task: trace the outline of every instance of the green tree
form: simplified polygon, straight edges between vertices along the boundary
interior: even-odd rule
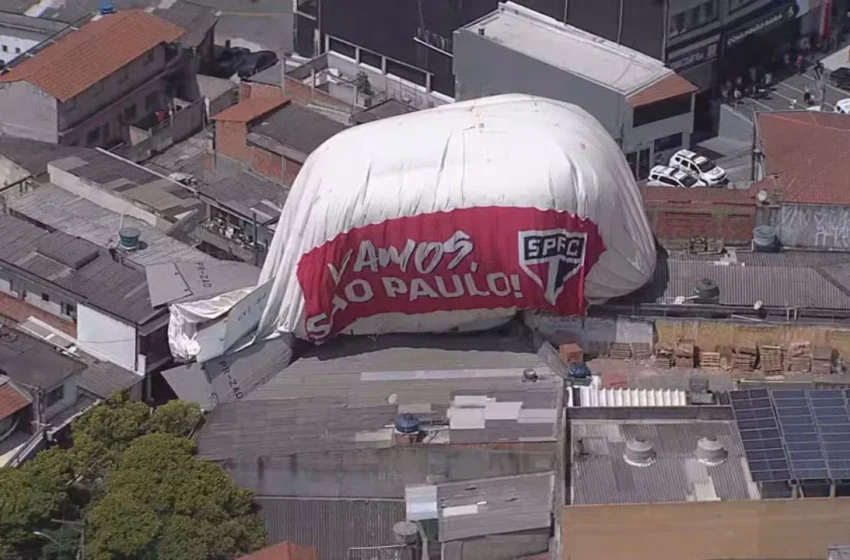
[[[90,511],[88,517],[87,552],[94,560],[108,560],[125,557],[144,559],[151,558],[167,558],[175,560],[203,560],[207,558],[232,558],[255,550],[263,545],[265,533],[261,522],[254,513],[251,492],[238,488],[216,464],[194,459],[194,443],[186,438],[164,433],[152,433],[136,439],[123,454],[119,466],[107,477],[107,493]]]

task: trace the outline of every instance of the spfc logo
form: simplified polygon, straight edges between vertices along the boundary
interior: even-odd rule
[[[561,228],[541,231],[519,231],[519,263],[524,272],[544,290],[545,299],[554,306],[568,279],[578,273],[584,263],[586,242],[586,234],[573,232]]]

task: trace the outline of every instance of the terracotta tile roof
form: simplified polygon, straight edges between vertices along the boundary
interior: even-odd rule
[[[748,189],[709,188],[702,187],[696,188],[680,188],[641,186],[640,191],[646,206],[673,205],[706,206],[727,205],[736,205],[751,206],[755,205],[755,195],[758,191],[752,187]]]
[[[850,206],[850,116],[835,113],[802,111],[759,113],[757,118],[758,132],[764,157],[766,179],[758,186],[771,192],[777,191],[778,199],[787,202],[806,204],[829,204]]]
[[[285,97],[277,95],[263,95],[244,99],[238,103],[213,116],[213,120],[219,121],[250,122],[290,102],[290,100]]]
[[[30,404],[31,400],[29,397],[20,391],[10,383],[7,382],[0,386],[0,419],[6,418]]]
[[[677,74],[673,73],[649,85],[628,97],[628,101],[632,107],[637,107],[657,102],[666,99],[699,91],[696,86]]]
[[[0,77],[0,82],[26,81],[63,102],[76,96],[158,45],[176,41],[186,30],[140,10],[126,10],[94,20],[58,40],[18,65]]]
[[[264,548],[249,555],[243,556],[238,560],[317,560],[317,554],[315,549],[301,546],[286,542]]]

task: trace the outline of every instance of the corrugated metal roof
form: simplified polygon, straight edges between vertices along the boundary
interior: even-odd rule
[[[47,164],[57,159],[75,155],[89,155],[97,152],[91,149],[73,146],[66,146],[33,140],[8,136],[0,136],[0,153],[7,158],[33,175],[38,176],[47,172]]]
[[[169,303],[190,301],[215,296],[238,289],[255,286],[259,277],[260,269],[246,263],[231,261],[213,261],[211,262],[174,262],[148,266],[145,271],[153,305],[157,306]]]
[[[543,15],[512,2],[501,3],[497,11],[465,27],[462,32],[477,33],[483,29],[483,39],[493,41],[519,53],[579,76],[625,95],[630,95],[661,79],[674,73],[659,60]]]
[[[702,422],[643,422],[585,421],[573,420],[571,427],[571,441],[575,444],[580,440],[580,453],[573,449],[571,470],[572,504],[646,503],[759,499],[759,494],[746,466],[743,445],[733,422],[722,421]],[[727,459],[720,465],[708,466],[700,462],[695,455],[698,439],[712,436],[720,441],[728,453]],[[633,439],[642,439],[652,444],[657,455],[654,463],[648,466],[632,466],[624,460],[626,442]]]
[[[608,388],[595,388],[584,386],[577,387],[579,395],[577,406],[586,407],[658,407],[687,406],[687,392],[683,390],[669,389]]]
[[[295,150],[306,155],[310,154],[329,138],[346,129],[347,127],[315,111],[294,103],[290,103],[251,126],[251,132],[263,135],[274,140],[284,146]]]
[[[437,485],[437,496],[439,511],[439,542],[546,528],[551,525],[555,478],[554,472],[487,479]]]
[[[320,560],[344,560],[348,558],[348,550],[353,547],[375,547],[395,544],[393,526],[396,522],[405,520],[405,505],[403,500],[367,500],[276,498],[259,497],[254,500],[260,505],[260,514],[265,523],[268,536],[266,542],[275,543],[287,541],[317,549]]]
[[[14,67],[7,73],[0,76],[0,82],[26,81],[63,102],[74,97],[162,43],[175,42],[186,30],[139,10],[127,10],[99,18],[60,38],[55,42]]]

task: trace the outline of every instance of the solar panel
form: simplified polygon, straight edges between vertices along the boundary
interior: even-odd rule
[[[831,480],[850,480],[850,408],[844,391],[836,390],[810,390],[808,395],[814,415],[814,419],[825,457],[828,470]]]
[[[755,482],[786,481],[792,478],[790,466],[783,445],[778,422],[771,401],[769,392],[765,389],[752,389],[754,390],[734,391],[730,393],[730,399],[751,475]]]
[[[794,480],[825,480],[830,478],[814,415],[806,390],[772,390],[771,395]]]

